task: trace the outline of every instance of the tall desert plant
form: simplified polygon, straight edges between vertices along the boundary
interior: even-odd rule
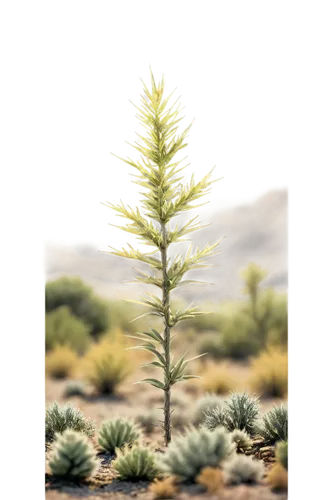
[[[179,173],[186,166],[178,167],[183,160],[174,160],[175,155],[187,145],[185,141],[191,125],[178,135],[178,122],[183,118],[179,116],[181,111],[175,102],[172,106],[168,107],[170,96],[164,99],[164,77],[157,85],[151,72],[151,91],[144,83],[144,92],[141,98],[141,107],[137,107],[139,120],[146,130],[146,136],[139,135],[140,143],[136,142],[133,146],[141,155],[140,160],[120,159],[134,168],[137,174],[134,182],[144,189],[141,209],[128,206],[122,202],[117,205],[109,203],[105,204],[130,222],[118,228],[136,235],[143,244],[153,247],[152,251],[147,253],[129,246],[121,250],[111,249],[110,254],[140,261],[148,265],[150,272],[139,271],[136,280],[142,283],[157,286],[161,291],[162,297],[147,293],[139,303],[150,308],[144,315],[159,316],[165,325],[162,332],[152,329],[137,336],[141,344],[135,348],[145,349],[157,358],[149,364],[163,371],[163,379],[148,378],[144,381],[164,391],[164,438],[167,445],[171,439],[171,407],[170,403],[171,387],[176,383],[195,376],[185,373],[189,360],[184,357],[172,362],[170,349],[171,339],[171,329],[182,321],[191,319],[201,314],[192,304],[183,309],[173,310],[170,303],[170,293],[178,287],[199,282],[191,280],[184,280],[184,276],[188,271],[207,266],[206,258],[215,254],[219,242],[194,249],[192,244],[184,255],[178,254],[171,258],[168,252],[171,244],[182,241],[185,236],[203,227],[195,217],[185,223],[170,225],[171,221],[182,213],[198,206],[192,203],[208,193],[213,180],[211,171],[196,184],[193,174],[189,185],[180,182],[183,178]]]

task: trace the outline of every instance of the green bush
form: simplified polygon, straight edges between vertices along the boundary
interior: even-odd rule
[[[272,445],[279,441],[288,441],[288,408],[282,405],[279,407],[274,406],[272,410],[268,411],[263,417],[261,424],[257,426],[256,430],[257,434],[261,437],[266,445]]]
[[[97,469],[99,464],[93,446],[89,441],[87,437],[78,432],[68,429],[61,435],[57,435],[51,454],[49,465],[51,472],[53,476],[74,481],[79,481],[87,478],[93,476]]]
[[[279,294],[271,288],[261,289],[260,285],[267,275],[267,271],[256,264],[252,262],[246,268],[240,271],[245,283],[244,293],[248,296],[248,301],[245,312],[252,321],[255,326],[255,334],[262,347],[266,346],[269,336],[269,332],[273,329],[278,332],[278,336],[284,345],[287,341],[287,302],[285,294]]]
[[[60,345],[63,346],[68,346],[79,354],[84,353],[89,345],[90,341],[89,332],[89,327],[71,313],[70,309],[66,306],[62,306],[52,312],[46,314],[45,323],[45,332],[46,352]]]
[[[163,455],[162,453],[158,462],[163,472],[169,475],[175,475],[185,480],[194,482],[195,478],[201,471],[204,467],[214,467],[219,466],[220,462],[230,456],[234,451],[234,446],[231,442],[229,433],[223,428],[210,431],[204,427],[199,429],[188,429],[185,435],[174,438]]]
[[[130,449],[127,447],[117,453],[117,457],[112,463],[112,467],[117,473],[119,480],[137,481],[146,480],[152,480],[158,475],[159,471],[156,461],[155,454],[147,448],[144,448],[140,446],[134,446]]]
[[[287,470],[288,470],[288,442],[286,441],[281,441],[277,443],[276,448],[276,457],[278,462]]]
[[[109,324],[109,315],[107,302],[93,294],[93,289],[82,281],[79,277],[74,277],[64,276],[52,282],[47,282],[45,292],[46,312],[50,312],[55,310],[62,306],[68,306],[74,315],[84,321],[89,328],[90,333],[94,336],[96,336],[107,329]]]
[[[243,430],[251,436],[255,434],[256,430],[256,424],[259,413],[259,399],[256,395],[250,396],[245,393],[233,393],[231,397],[220,406],[206,411],[203,425],[211,430],[215,429],[219,427],[224,427],[231,432],[236,429]]]
[[[138,441],[141,436],[141,431],[135,423],[130,420],[122,418],[118,418],[106,421],[102,425],[99,431],[98,438],[98,442],[102,449],[111,453],[115,453],[116,449],[122,448],[126,445],[131,445],[137,441]]]
[[[90,419],[86,419],[81,411],[72,407],[70,404],[60,408],[57,402],[55,402],[46,409],[45,430],[46,442],[52,442],[54,439],[56,434],[61,434],[68,429],[71,429],[85,434],[90,438],[94,433],[94,427]]]

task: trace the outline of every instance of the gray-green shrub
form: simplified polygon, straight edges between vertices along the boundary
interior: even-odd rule
[[[45,293],[46,312],[50,312],[62,306],[68,306],[74,315],[84,321],[89,328],[90,333],[95,336],[106,330],[109,325],[109,315],[108,306],[106,302],[94,294],[92,287],[83,282],[79,277],[64,276],[56,280],[46,284]]]
[[[224,476],[227,484],[237,485],[241,483],[252,484],[257,483],[262,480],[264,475],[265,469],[263,462],[256,460],[249,456],[239,454],[234,456],[229,460],[225,462],[223,466]]]
[[[138,441],[141,436],[141,432],[138,426],[133,421],[122,418],[118,418],[110,420],[104,422],[101,427],[98,434],[98,443],[104,450],[114,454],[117,448],[121,448],[126,445],[130,445]]]
[[[272,445],[279,441],[288,441],[288,410],[286,406],[282,405],[279,407],[274,406],[272,410],[268,411],[263,417],[261,423],[256,427],[256,431],[258,435],[263,439],[264,443],[268,445]]]
[[[198,425],[202,424],[205,418],[205,413],[210,410],[214,409],[217,407],[222,407],[224,400],[219,395],[207,393],[201,398],[196,402],[194,410],[193,419],[193,424],[197,426]]]
[[[206,411],[203,425],[209,429],[212,430],[219,427],[224,427],[231,432],[236,429],[243,430],[247,432],[252,437],[256,431],[256,425],[259,413],[259,398],[255,395],[251,396],[246,393],[233,393],[230,398],[223,403],[223,405],[217,407]]]
[[[52,442],[54,439],[56,434],[61,434],[68,429],[71,429],[85,434],[90,438],[94,433],[94,425],[90,419],[86,419],[81,411],[69,405],[65,405],[64,407],[60,407],[57,402],[55,402],[49,406],[46,411],[45,424],[45,432],[46,442]]]
[[[131,448],[126,447],[117,452],[117,457],[112,463],[113,468],[117,473],[118,480],[138,481],[145,480],[152,480],[160,473],[156,461],[156,455],[150,450],[151,449],[136,445]]]
[[[66,306],[63,306],[45,315],[45,339],[46,351],[48,351],[59,345],[67,345],[79,354],[83,354],[88,347],[90,342],[89,327],[82,321],[72,314],[70,308]]]
[[[175,475],[187,481],[193,481],[203,468],[208,467],[215,467],[219,465],[221,461],[230,456],[234,451],[235,447],[231,442],[229,433],[223,428],[210,431],[204,427],[199,429],[188,429],[184,435],[174,438],[164,453],[160,455],[158,463],[163,472],[170,475]]]
[[[57,434],[52,450],[50,458],[49,465],[52,475],[59,478],[77,481],[93,476],[98,467],[99,463],[95,455],[94,449],[87,437],[78,432],[68,429],[62,434]]]

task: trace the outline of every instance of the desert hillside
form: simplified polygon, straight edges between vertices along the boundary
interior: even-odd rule
[[[212,224],[192,236],[194,242],[199,245],[225,237],[221,245],[221,252],[210,260],[215,267],[191,273],[193,278],[204,280],[214,284],[214,286],[195,286],[182,288],[182,295],[187,299],[196,300],[221,300],[229,298],[239,298],[241,294],[241,282],[238,271],[252,260],[269,270],[269,276],[265,283],[283,291],[287,288],[287,207],[288,195],[286,190],[270,192],[251,204],[241,206],[215,214],[211,219]],[[52,280],[64,275],[77,275],[93,286],[98,294],[111,298],[133,295],[133,288],[124,282],[133,280],[133,266],[139,266],[123,259],[100,253],[97,248],[84,246],[73,248],[48,246],[46,250],[46,279]],[[136,289],[140,291],[141,285],[135,285]]]

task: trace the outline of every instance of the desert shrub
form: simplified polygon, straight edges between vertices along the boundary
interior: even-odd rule
[[[232,431],[235,429],[245,430],[250,436],[254,434],[256,422],[259,414],[259,399],[257,395],[251,395],[251,396],[244,392],[245,393],[233,393],[230,398],[226,401],[224,406],[225,412],[225,425],[228,430]]]
[[[238,454],[234,456],[224,463],[223,469],[224,471],[224,476],[227,484],[231,484],[236,485],[241,483],[252,484],[261,481],[264,475],[265,469],[264,465],[261,461],[253,459],[252,457]]]
[[[221,469],[216,467],[205,467],[196,478],[196,482],[202,486],[211,494],[216,494],[220,493],[224,486],[224,479],[223,474]]]
[[[76,353],[69,347],[64,345],[62,346],[56,346],[53,350],[46,354],[45,363],[46,372],[49,376],[53,378],[60,379],[65,378],[71,375],[76,366],[78,359]]]
[[[68,429],[62,434],[57,434],[50,458],[49,465],[51,472],[54,476],[70,480],[78,481],[93,476],[97,469],[99,464],[93,446],[89,441],[87,437],[78,432]]]
[[[253,320],[246,313],[246,307],[243,301],[226,303],[224,310],[224,318],[221,324],[221,344],[220,351],[223,356],[241,360],[245,359],[252,355],[256,354],[260,348],[260,344],[255,334],[255,326]]]
[[[131,448],[126,447],[119,451],[116,458],[112,463],[112,466],[116,472],[119,480],[137,481],[144,480],[152,480],[160,473],[156,461],[155,454],[149,449],[136,445]]]
[[[86,396],[85,384],[81,381],[75,380],[68,382],[65,388],[64,396],[68,398],[71,397],[77,396],[84,397]]]
[[[273,465],[273,466],[269,471],[267,475],[267,481],[273,491],[284,491],[288,489],[288,473],[286,469],[279,463],[277,463]]]
[[[264,396],[269,397],[283,397],[286,395],[288,388],[288,353],[278,348],[269,348],[268,350],[261,353],[256,359],[252,360],[251,367],[251,373],[249,383],[252,389]]]
[[[262,323],[263,328],[266,333],[266,339],[269,340],[271,339],[278,343],[287,344],[289,340],[290,320],[289,322],[290,308],[290,297],[289,290],[281,290],[270,286],[262,288],[259,293],[257,306],[258,312],[258,316]]]
[[[277,443],[276,448],[276,457],[279,463],[287,470],[288,470],[288,442],[284,441],[282,441]]]
[[[62,434],[65,430],[70,429],[83,433],[90,437],[94,434],[94,427],[90,419],[86,419],[81,411],[69,405],[62,407],[59,406],[57,402],[55,402],[46,409],[45,430],[46,441],[49,442],[53,441],[56,433]]]
[[[245,393],[233,393],[229,399],[225,401],[223,405],[206,411],[203,425],[211,430],[215,429],[219,427],[224,427],[231,432],[237,429],[246,431],[251,436],[255,434],[257,420],[259,413],[259,399],[256,395],[250,396]]]
[[[235,443],[237,453],[242,453],[252,446],[252,441],[250,437],[245,431],[237,429],[235,429],[231,434],[230,436],[233,443]]]
[[[46,351],[50,350],[58,345],[66,345],[74,350],[79,354],[81,354],[85,352],[90,342],[89,331],[88,326],[72,314],[70,310],[67,306],[63,306],[45,315],[45,333]]]
[[[287,295],[275,292],[271,287],[263,290],[260,287],[261,282],[267,277],[267,271],[254,263],[250,263],[247,268],[240,271],[245,283],[244,293],[248,296],[248,304],[245,311],[248,316],[252,320],[255,327],[255,332],[256,338],[260,341],[261,347],[265,346],[270,335],[270,331],[275,330],[276,340],[285,345],[287,342],[288,326],[287,305]]]
[[[209,409],[205,412],[204,418],[202,424],[202,425],[210,430],[214,430],[220,427],[225,428],[225,416],[224,407],[222,406],[217,406],[217,407]]]
[[[98,434],[98,442],[102,449],[110,453],[114,453],[117,448],[122,448],[126,445],[131,445],[141,437],[141,432],[138,426],[133,421],[122,418],[118,418],[110,420],[104,422],[101,427]]]
[[[198,429],[188,429],[184,435],[174,438],[163,455],[162,453],[158,462],[163,472],[178,476],[183,480],[194,481],[196,477],[204,467],[212,467],[217,466],[234,451],[234,447],[227,432],[223,429],[217,429],[212,432],[205,428]]]
[[[149,485],[149,490],[153,495],[153,499],[169,499],[174,497],[178,491],[178,488],[176,484],[176,478],[172,476],[159,480],[155,478],[154,482]]]
[[[279,407],[274,406],[272,410],[268,411],[263,417],[262,422],[257,426],[256,431],[257,433],[263,440],[267,445],[272,445],[279,441],[288,441],[288,408],[282,405]]]
[[[223,405],[224,400],[219,396],[215,394],[211,394],[207,393],[201,398],[197,401],[194,409],[193,420],[194,425],[198,425],[202,424],[205,418],[205,413],[210,410]]]
[[[200,341],[199,346],[198,353],[206,353],[206,357],[214,360],[218,360],[222,359],[226,356],[222,347],[221,337],[219,333],[212,334],[206,334],[203,338],[201,342]]]
[[[90,333],[95,336],[104,331],[108,328],[109,319],[108,314],[108,306],[106,302],[94,294],[92,287],[86,284],[78,277],[73,277],[65,276],[48,283],[47,282],[45,292],[46,312],[50,312],[55,310],[61,306],[68,306],[74,315],[82,320],[89,328]]]
[[[116,342],[112,342],[108,340],[103,340],[97,344],[93,345],[86,355],[83,361],[82,366],[83,373],[85,377],[94,387],[99,394],[113,394],[120,383],[124,380],[131,370],[131,358],[129,354],[122,343]]]
[[[205,368],[199,373],[202,378],[200,382],[205,392],[214,393],[220,395],[228,393],[231,390],[235,388],[235,380],[231,375],[228,369],[225,365],[221,364],[210,363],[205,365]]]

